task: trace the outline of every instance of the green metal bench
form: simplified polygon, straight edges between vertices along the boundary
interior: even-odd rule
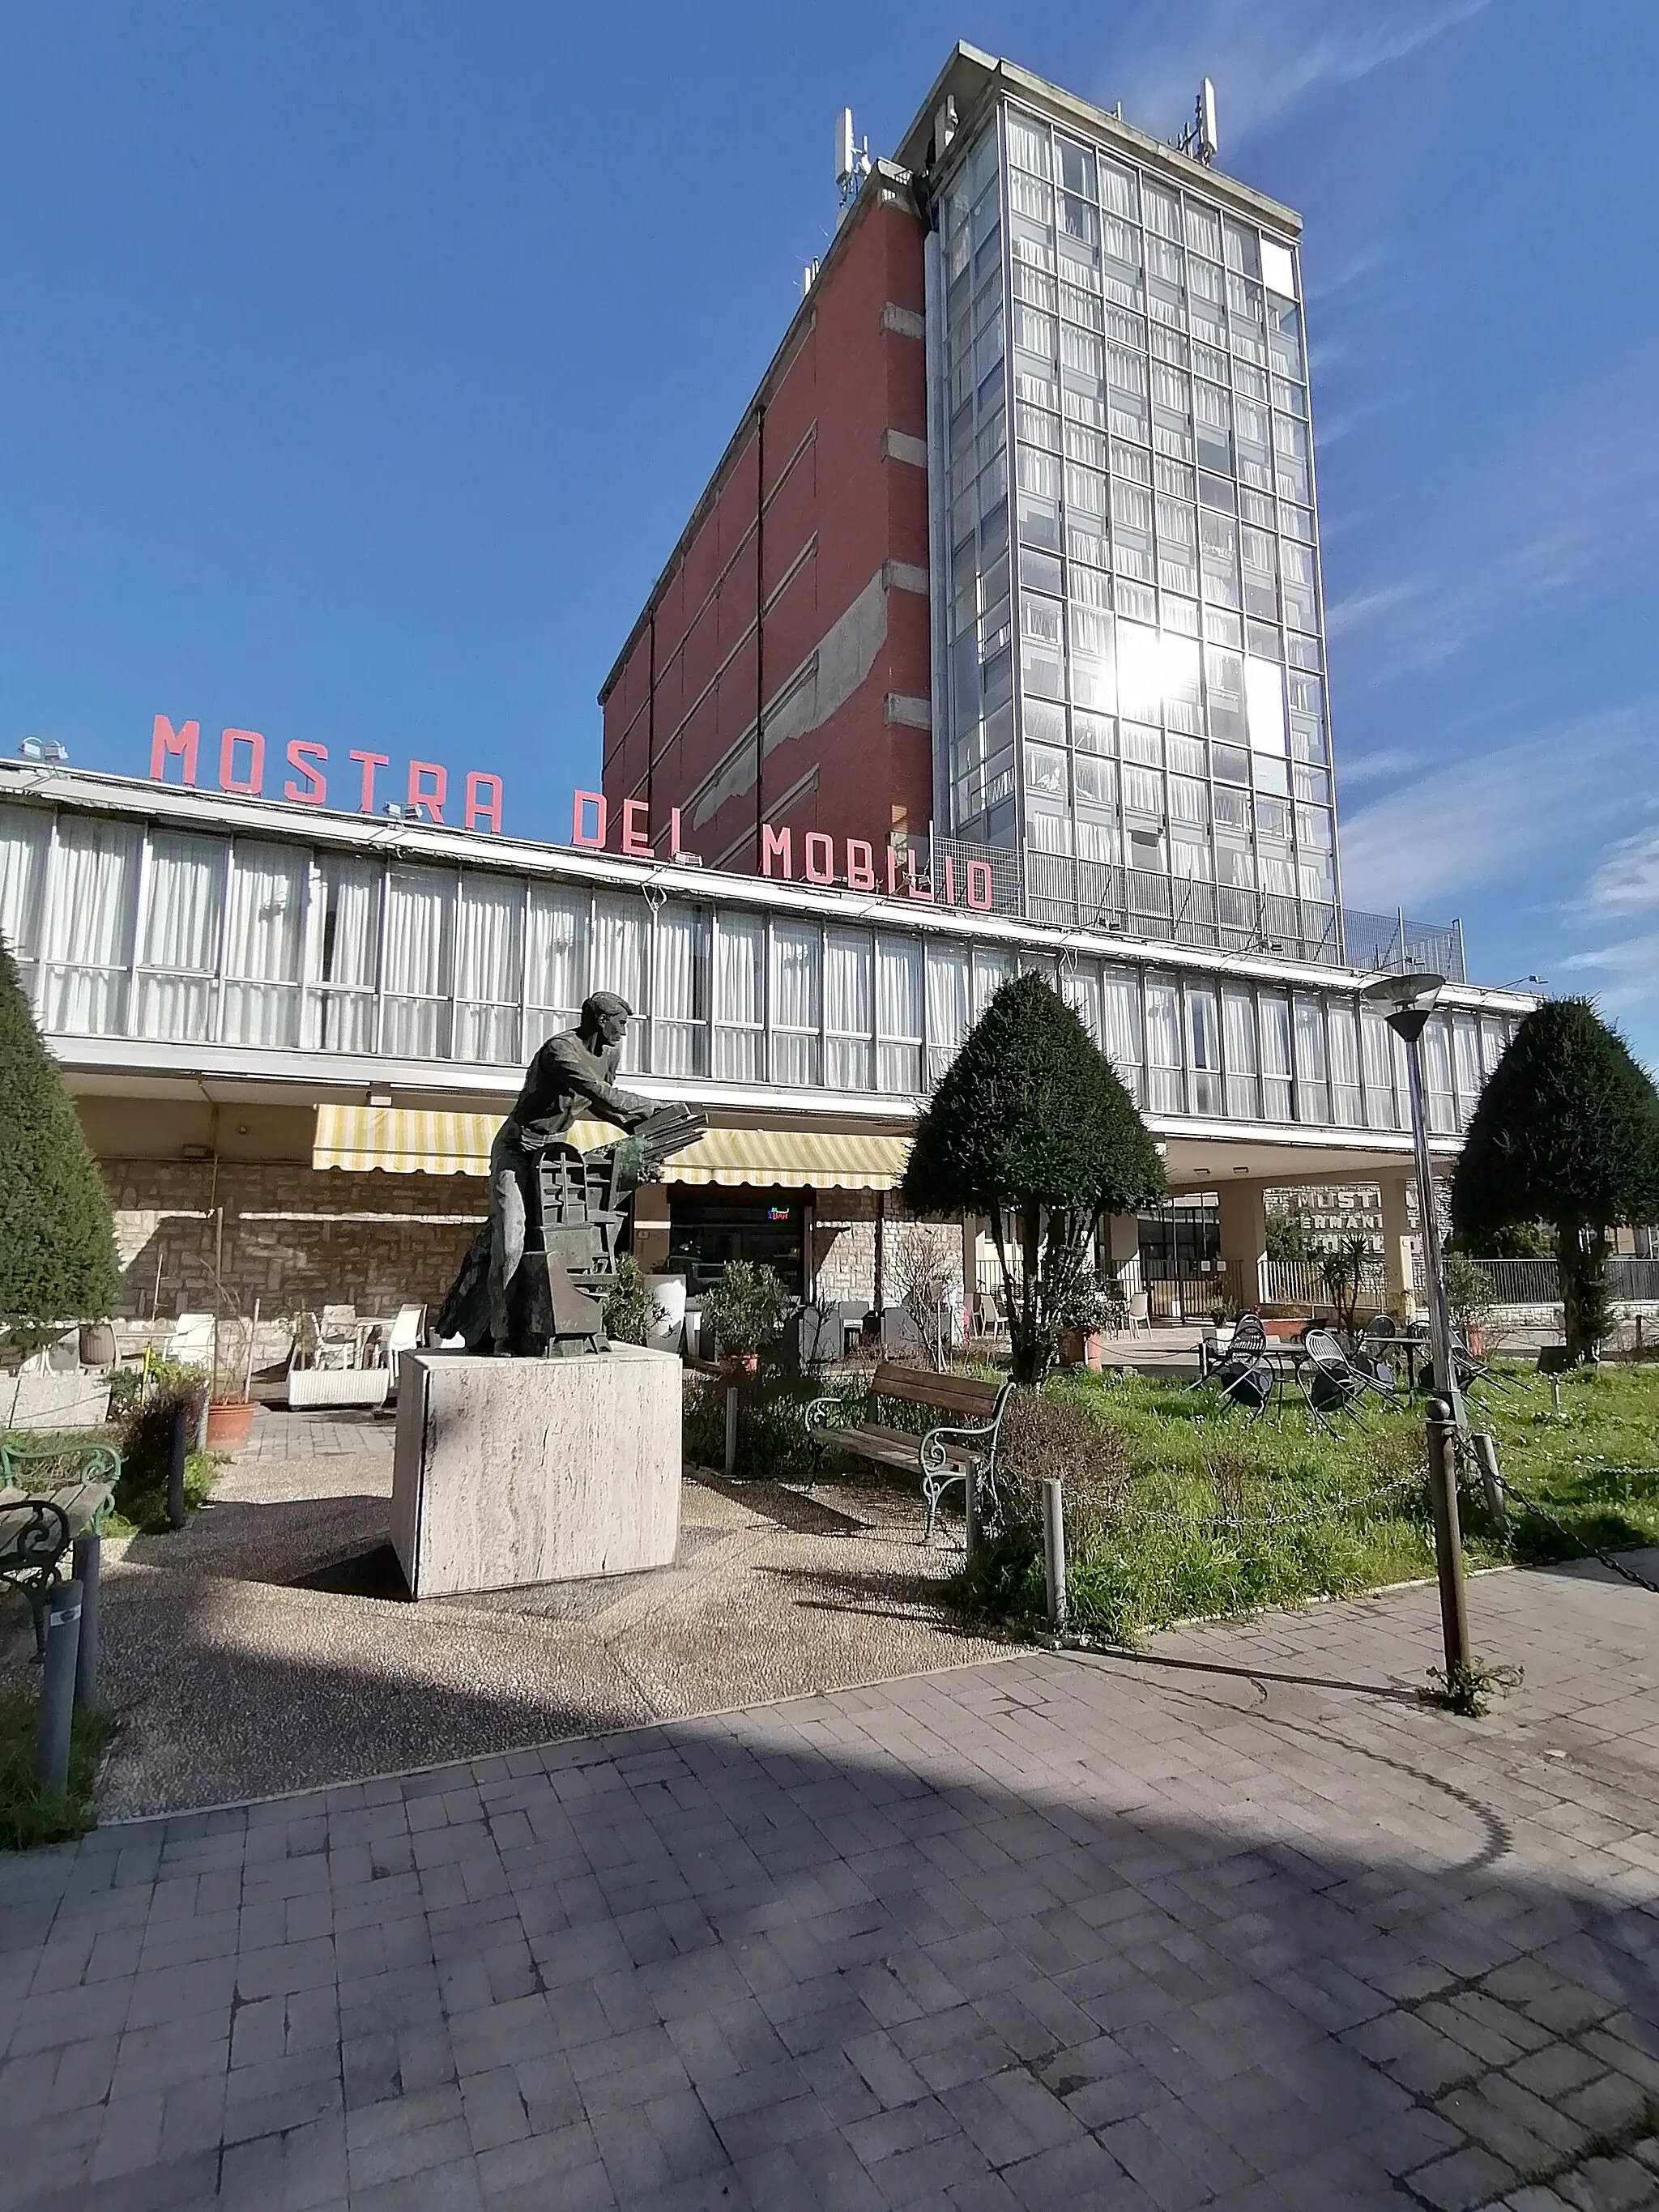
[[[923,1543],[930,1543],[944,1491],[959,1483],[965,1488],[970,1472],[977,1480],[994,1475],[1000,1431],[1012,1382],[998,1383],[952,1372],[939,1373],[882,1362],[872,1382],[864,1420],[830,1426],[848,1408],[834,1396],[815,1400],[806,1409],[807,1432],[817,1455],[828,1448],[918,1476],[927,1510]],[[880,1425],[869,1416],[883,1398],[957,1417],[919,1433]]]
[[[46,1612],[53,1592],[65,1579],[65,1564],[78,1537],[99,1534],[110,1510],[120,1470],[120,1455],[112,1447],[100,1443],[71,1447],[8,1444],[0,1447],[0,1583],[18,1589],[32,1606],[38,1651],[45,1655]],[[67,1463],[75,1469],[71,1479],[35,1482],[43,1468],[62,1475]]]

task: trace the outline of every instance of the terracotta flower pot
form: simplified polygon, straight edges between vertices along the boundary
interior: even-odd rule
[[[209,1449],[235,1450],[245,1445],[250,1436],[253,1407],[251,1401],[230,1403],[214,1403],[210,1406],[207,1424],[207,1443]]]
[[[1062,1365],[1085,1365],[1093,1372],[1101,1372],[1103,1366],[1103,1336],[1100,1331],[1073,1329],[1064,1332],[1060,1338],[1059,1351]]]
[[[746,1352],[738,1353],[727,1352],[722,1355],[719,1363],[722,1372],[729,1379],[736,1379],[740,1376],[751,1378],[758,1374],[758,1352]]]

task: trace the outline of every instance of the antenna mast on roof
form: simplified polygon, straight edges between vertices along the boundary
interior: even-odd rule
[[[1206,167],[1212,164],[1218,149],[1215,90],[1212,81],[1206,76],[1202,79],[1194,106],[1193,119],[1176,143],[1180,150],[1188,153]]]
[[[871,165],[866,140],[854,142],[853,112],[849,106],[840,112],[836,126],[836,176],[839,201],[838,223],[851,205],[864,179],[870,173]]]

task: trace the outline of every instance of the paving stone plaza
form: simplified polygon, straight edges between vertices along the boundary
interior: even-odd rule
[[[1479,1648],[1526,1668],[1523,1687],[1478,1723],[1450,1718],[1415,1697],[1437,1632],[1430,1589],[1158,1637],[1136,1656],[1036,1653],[229,1808],[119,1825],[0,1868],[0,2081],[15,2130],[0,2197],[30,2212],[196,2208],[1122,2208],[1121,2211],[1649,2204],[1659,2192],[1659,2144],[1583,2158],[1592,2137],[1624,2131],[1659,2084],[1659,1638],[1652,1595],[1588,1566],[1480,1577],[1471,1587]]]

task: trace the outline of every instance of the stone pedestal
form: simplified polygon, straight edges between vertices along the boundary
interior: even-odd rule
[[[678,1546],[681,1456],[681,1361],[669,1353],[621,1344],[601,1354],[561,1359],[499,1359],[448,1352],[407,1352],[400,1358],[391,1539],[416,1598],[531,1585],[637,1571],[672,1564]]]

